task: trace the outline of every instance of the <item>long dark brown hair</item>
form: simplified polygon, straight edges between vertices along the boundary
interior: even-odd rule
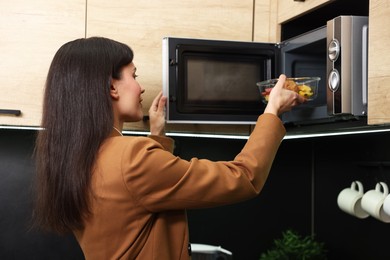
[[[50,66],[46,82],[43,106],[42,129],[38,133],[35,150],[36,166],[36,176],[34,188],[35,200],[33,215],[34,226],[59,233],[64,233],[82,228],[84,218],[90,214],[89,202],[91,173],[100,145],[111,133],[114,119],[110,91],[111,79],[120,79],[121,69],[133,61],[133,51],[126,45],[103,37],[92,37],[85,39],[79,39],[66,43],[57,51]]]

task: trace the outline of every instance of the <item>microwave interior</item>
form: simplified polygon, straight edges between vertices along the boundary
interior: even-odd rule
[[[264,112],[265,104],[261,102],[260,93],[256,85],[257,82],[277,77],[282,73],[290,77],[317,76],[321,78],[319,85],[319,92],[316,99],[283,114],[282,120],[287,123],[301,123],[307,121],[329,119],[327,112],[326,95],[326,28],[323,27],[283,42],[279,44],[269,43],[241,42],[191,39],[175,38],[163,38],[163,60],[163,91],[169,98],[167,109],[167,122],[178,123],[254,124],[258,116]]]
[[[230,53],[226,54],[222,51],[207,52],[183,51],[181,58],[183,59],[181,73],[178,74],[178,84],[184,87],[177,90],[178,102],[178,111],[185,113],[202,113],[217,114],[222,113],[235,114],[239,114],[244,106],[247,112],[251,114],[257,114],[259,110],[258,93],[253,83],[263,80],[270,71],[271,55],[261,54]]]

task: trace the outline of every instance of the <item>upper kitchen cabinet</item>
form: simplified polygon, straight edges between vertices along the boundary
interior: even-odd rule
[[[325,25],[327,21],[332,19],[337,16],[346,14],[353,15],[368,15],[368,0],[360,0],[359,5],[356,5],[355,0],[280,0],[276,1],[270,0],[256,0],[254,7],[254,29],[253,36],[255,42],[279,42],[309,31]]]
[[[306,0],[305,2],[297,2],[293,0],[279,0],[277,25],[281,26],[281,41],[286,40],[309,31],[326,25],[327,21],[331,20],[338,16],[342,15],[369,16],[369,0],[359,0],[359,4],[356,4],[356,0],[343,0],[321,1]],[[290,5],[295,5],[299,6],[301,4],[302,7],[306,5],[311,8],[302,8],[302,13],[297,13],[287,19],[287,16],[283,16],[283,14],[286,10],[292,13],[295,13],[291,10],[295,10],[292,6],[288,7]],[[318,3],[315,6],[314,3]]]
[[[369,31],[369,52],[368,85],[368,124],[372,125],[389,124],[390,122],[390,61],[389,57],[390,49],[390,32],[389,28],[390,24],[390,0],[370,0]]]
[[[282,30],[282,25],[293,23],[294,25],[299,18],[309,15],[315,10],[319,9],[338,0],[303,0],[299,1],[295,0],[280,0],[276,1],[270,0],[256,0],[254,6],[254,35],[253,40],[256,42],[281,42],[285,36]],[[323,19],[322,14],[315,16],[309,23],[306,18],[303,18],[306,23],[297,25],[293,30],[287,29],[289,38],[292,34],[296,34],[296,29],[300,28],[301,32],[307,32],[307,25],[317,26],[316,23]],[[339,0],[341,3],[343,0]],[[314,27],[308,29],[314,29]]]
[[[42,99],[45,80],[50,63],[55,53],[61,45],[68,41],[85,36],[85,11],[86,4],[85,0],[72,0],[62,1],[40,0],[33,1],[27,0],[16,0],[14,1],[0,1],[0,75],[1,81],[0,110],[21,110],[21,116],[0,113],[0,125],[29,126],[40,126],[42,110]]]
[[[334,0],[278,0],[278,7],[277,22],[280,24],[284,23],[292,19],[305,14],[313,10],[331,2],[336,1]]]
[[[280,27],[277,21],[277,12],[278,2],[273,0],[256,0],[254,6],[254,13],[253,36],[253,41],[258,42],[279,42],[280,38]]]
[[[252,41],[253,5],[253,0],[223,0],[209,1],[187,0],[168,0],[164,1],[154,0],[149,1],[119,0],[114,3],[104,0],[88,0],[87,36],[102,36],[114,39],[128,44],[135,52],[134,62],[137,68],[138,81],[145,90],[143,97],[144,114],[146,115],[154,97],[162,90],[162,39],[166,36],[247,41]],[[148,127],[143,122],[139,123],[126,124],[124,129],[143,130]],[[180,131],[188,128],[196,132],[200,126],[193,126],[179,125]],[[176,126],[169,125],[168,128]]]

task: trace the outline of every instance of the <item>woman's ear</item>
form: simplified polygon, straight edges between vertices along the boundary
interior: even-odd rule
[[[110,90],[110,94],[112,98],[117,100],[118,98],[119,100],[119,95],[117,86],[116,85],[114,80],[111,81]]]

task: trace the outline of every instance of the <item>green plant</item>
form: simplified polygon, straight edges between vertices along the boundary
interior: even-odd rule
[[[305,237],[301,237],[298,233],[292,230],[288,230],[282,233],[282,239],[275,239],[274,242],[273,248],[264,253],[261,254],[260,260],[325,260],[326,256],[324,246],[324,244],[316,241],[310,236]]]

